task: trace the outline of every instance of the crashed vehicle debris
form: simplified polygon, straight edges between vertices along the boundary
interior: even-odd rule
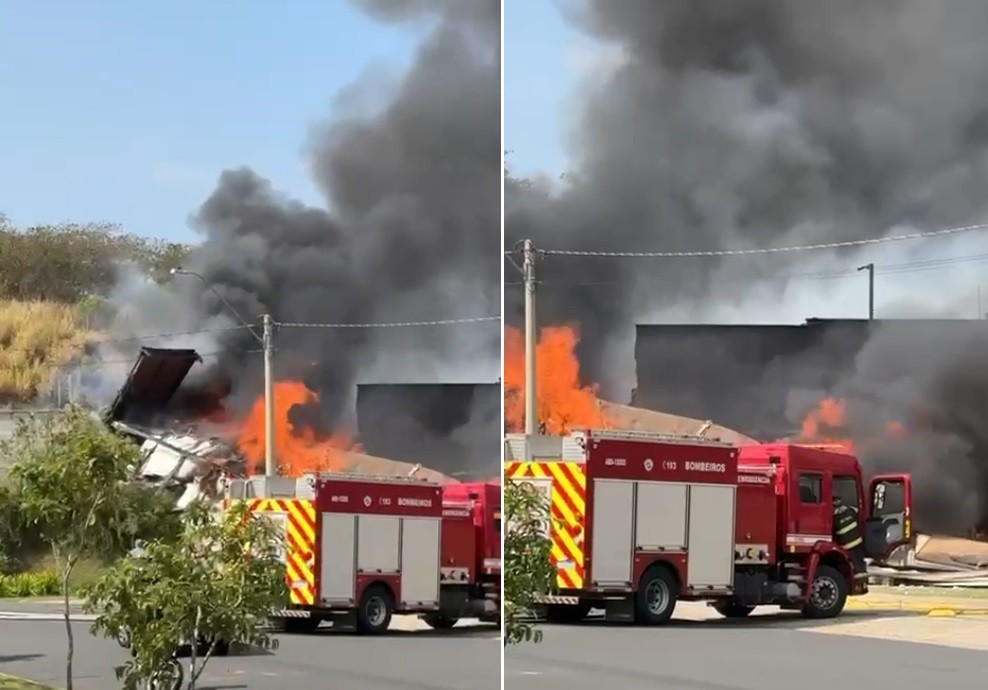
[[[186,411],[175,409],[176,396],[193,367],[203,360],[194,349],[183,349],[143,347],[122,386],[102,416],[103,421],[117,432],[131,439],[141,447],[141,460],[134,472],[134,478],[160,488],[174,496],[176,509],[182,510],[197,499],[203,498],[213,503],[221,503],[228,480],[246,478],[250,469],[249,461],[238,448],[236,425],[211,422],[206,418],[196,419]],[[355,452],[340,451],[344,471],[387,476],[412,476],[444,484],[452,481],[450,477],[417,464],[399,462]]]
[[[158,487],[174,496],[176,509],[181,510],[200,497],[214,502],[222,498],[225,476],[243,476],[246,470],[246,461],[232,443],[216,435],[203,434],[192,424],[185,422],[185,428],[178,430],[179,420],[168,418],[168,406],[193,366],[202,361],[195,350],[143,347],[119,392],[101,418],[107,425],[141,446],[141,460],[134,473],[134,478]]]

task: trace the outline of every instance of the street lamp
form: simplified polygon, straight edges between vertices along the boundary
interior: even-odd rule
[[[258,335],[256,331],[218,291],[200,274],[193,271],[186,270],[179,267],[170,269],[170,275],[185,275],[195,277],[222,302],[225,307],[236,319],[262,345],[264,357],[264,388],[265,410],[265,474],[269,477],[277,476],[277,465],[275,461],[274,442],[274,402],[272,353],[273,327],[272,320],[269,314],[263,315],[263,335]]]
[[[869,320],[874,320],[874,285],[875,267],[874,263],[869,263],[857,268],[858,272],[867,271],[869,283],[868,284],[868,315]]]

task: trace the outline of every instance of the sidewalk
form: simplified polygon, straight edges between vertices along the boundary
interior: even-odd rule
[[[921,613],[931,616],[988,616],[988,592],[983,590],[967,591],[956,589],[946,589],[942,591],[931,587],[882,587],[872,586],[868,595],[849,598],[845,609],[851,611],[869,611],[908,612]]]

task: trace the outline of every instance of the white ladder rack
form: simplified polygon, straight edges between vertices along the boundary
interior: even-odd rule
[[[590,439],[605,440],[654,442],[673,443],[700,443],[705,445],[721,447],[729,447],[733,445],[716,438],[712,438],[700,435],[630,430],[589,429],[585,432]]]

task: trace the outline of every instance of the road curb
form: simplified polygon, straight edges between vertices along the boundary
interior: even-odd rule
[[[388,629],[406,632],[415,631],[428,628],[427,624],[415,615],[395,615],[392,619]]]
[[[23,677],[5,673],[0,673],[0,686],[4,685],[4,681],[7,681],[6,685],[24,690],[57,690],[52,686]]]
[[[922,614],[932,617],[978,616],[988,616],[988,608],[970,608],[960,604],[940,602],[928,603],[894,602],[847,602],[845,609],[852,611],[897,612],[906,612]]]

